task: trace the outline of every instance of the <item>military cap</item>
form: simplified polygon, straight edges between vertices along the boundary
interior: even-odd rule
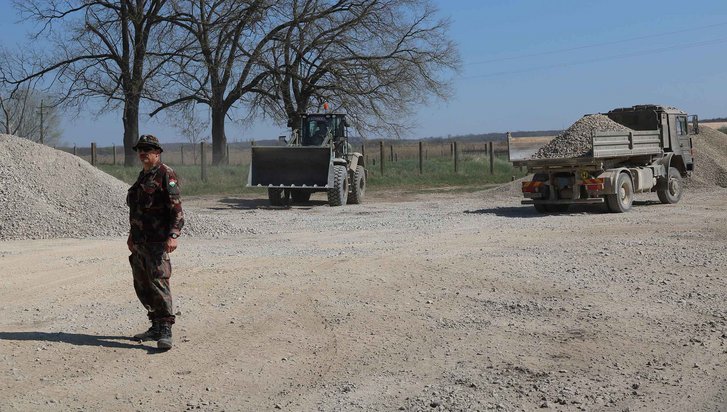
[[[160,144],[159,145],[159,141],[156,136],[150,135],[141,135],[138,140],[136,144],[132,149],[135,151],[142,146],[148,146],[160,150],[161,153],[163,150]]]

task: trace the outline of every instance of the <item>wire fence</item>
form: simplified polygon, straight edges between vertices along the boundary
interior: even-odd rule
[[[414,141],[410,140],[394,141],[385,141],[381,140],[351,146],[354,151],[362,153],[367,168],[376,173],[386,174],[387,164],[416,159],[419,167],[423,172],[426,162],[433,160],[451,159],[453,172],[458,171],[460,164],[474,158],[507,157],[507,141]],[[166,144],[161,160],[170,165],[202,165],[201,159],[204,151],[205,165],[212,165],[212,152],[209,144],[202,143],[198,144]],[[58,147],[57,149],[76,155],[94,165],[124,165],[123,147],[119,146],[98,147],[93,143],[87,147]],[[226,146],[227,156],[226,165],[249,165],[251,157],[251,143],[233,143]]]

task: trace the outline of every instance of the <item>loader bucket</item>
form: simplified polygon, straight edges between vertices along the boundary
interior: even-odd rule
[[[307,187],[312,188],[323,188],[327,187],[331,162],[331,151],[329,147],[252,147],[250,169],[248,177],[248,186],[291,188]]]

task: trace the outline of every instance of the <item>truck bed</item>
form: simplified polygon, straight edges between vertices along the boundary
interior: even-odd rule
[[[596,132],[592,137],[592,152],[590,156],[566,158],[550,158],[536,159],[530,158],[538,149],[552,140],[552,137],[534,138],[529,138],[525,141],[519,141],[521,138],[508,137],[508,149],[509,159],[515,167],[558,167],[581,166],[597,166],[608,160],[612,161],[636,156],[657,155],[664,153],[661,144],[661,133],[658,129],[651,131],[634,131],[626,133],[618,131],[614,132]],[[525,153],[529,157],[520,157]]]

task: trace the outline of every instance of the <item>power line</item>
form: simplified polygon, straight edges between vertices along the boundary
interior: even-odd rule
[[[590,64],[603,61],[616,60],[620,59],[661,53],[693,47],[702,47],[727,42],[727,38],[721,38],[679,45],[675,45],[656,49],[638,51],[582,61],[569,63],[562,63],[550,65],[531,67],[517,70],[503,71],[477,75],[461,77],[461,79],[469,79],[495,77],[505,75],[525,73],[548,69]]]
[[[694,28],[680,30],[653,34],[609,42],[597,43],[569,48],[559,49],[529,54],[518,55],[509,57],[499,58],[467,63],[464,65],[477,65],[505,61],[509,61],[533,57],[537,57],[568,52],[579,50],[618,44],[670,35],[696,31],[710,28],[723,26],[727,25],[727,22],[717,23],[717,24],[702,26]]]

